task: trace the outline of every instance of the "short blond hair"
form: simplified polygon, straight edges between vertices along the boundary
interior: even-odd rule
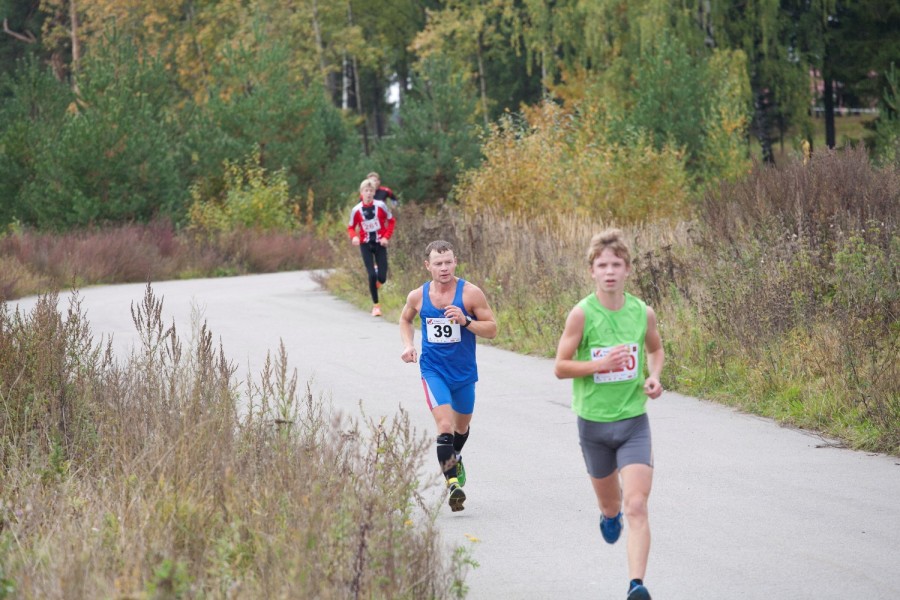
[[[593,261],[607,248],[612,249],[613,253],[619,258],[624,260],[627,266],[631,267],[631,261],[630,250],[624,239],[624,233],[619,229],[615,228],[611,228],[594,235],[591,239],[587,254],[588,265],[593,265]]]
[[[376,189],[376,187],[374,183],[371,179],[367,178],[360,183],[359,190],[361,191],[365,188],[369,188]]]
[[[379,174],[378,173],[373,171],[374,172],[370,172],[367,176],[368,179],[372,179],[372,178],[380,180],[381,179]]]

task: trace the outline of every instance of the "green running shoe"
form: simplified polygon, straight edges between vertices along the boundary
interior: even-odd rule
[[[457,462],[456,469],[457,467],[457,472],[456,476],[460,487],[465,486],[466,480],[466,472],[462,460],[461,455],[457,455]]]
[[[454,482],[449,484],[449,488],[450,492],[449,497],[449,502],[452,512],[455,512],[464,510],[463,504],[466,500],[466,496],[460,485]]]

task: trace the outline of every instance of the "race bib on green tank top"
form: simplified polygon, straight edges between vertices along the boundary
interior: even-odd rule
[[[593,377],[595,383],[599,384],[633,380],[637,377],[638,353],[638,344],[628,344],[630,352],[627,363],[624,369],[613,371],[602,371],[594,374]],[[619,346],[614,346],[603,348],[591,348],[591,359],[596,360],[605,357],[610,351]]]
[[[426,330],[428,342],[435,344],[459,343],[461,340],[461,329],[459,324],[448,318],[426,318]]]

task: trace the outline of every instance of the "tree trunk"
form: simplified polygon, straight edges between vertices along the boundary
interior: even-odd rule
[[[477,57],[481,97],[483,116],[485,128],[489,127],[488,103],[487,99],[486,88],[485,73],[483,61],[483,34],[479,32],[477,43]]]
[[[69,4],[70,12],[70,28],[72,59],[72,75],[73,89],[76,94],[78,93],[78,78],[81,55],[81,49],[79,37],[79,21],[77,9],[76,0],[70,0]]]
[[[349,109],[349,92],[350,88],[349,71],[349,63],[346,54],[344,54],[342,60],[342,82],[341,89],[342,93],[341,100],[341,108],[345,111]]]
[[[359,70],[357,60],[353,55],[352,59],[353,77],[357,112],[362,118],[363,137],[364,151],[367,157],[369,154],[368,129],[367,117],[363,107],[359,77]],[[352,4],[348,0],[347,7],[348,24],[351,28],[353,24]]]
[[[823,91],[824,97],[825,141],[827,147],[832,149],[836,146],[835,123],[834,107],[833,86],[833,81],[830,74],[823,73],[824,77],[824,87]]]
[[[319,60],[319,65],[325,88],[328,92],[329,98],[333,98],[334,94],[334,90],[332,87],[332,82],[328,75],[327,67],[324,56],[324,50],[318,12],[318,4],[317,0],[313,0],[312,7],[312,15],[313,27],[317,52]]]
[[[352,65],[353,65],[355,88],[356,102],[357,110],[362,119],[363,139],[364,149],[365,155],[369,157],[368,122],[367,115],[364,110],[362,100],[358,65],[356,57],[353,57]]]
[[[767,164],[774,164],[773,141],[770,132],[770,128],[768,109],[768,99],[765,91],[760,90],[755,94],[753,126],[754,134],[757,138],[760,144],[762,156],[762,160]]]

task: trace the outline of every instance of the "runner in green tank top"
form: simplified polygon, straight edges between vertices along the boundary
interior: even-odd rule
[[[619,229],[612,229],[593,236],[588,253],[589,271],[596,290],[577,304],[569,314],[556,351],[555,370],[556,377],[573,379],[573,410],[577,415],[580,442],[584,459],[601,512],[600,527],[604,540],[611,544],[617,541],[621,533],[623,512],[628,524],[627,556],[630,581],[627,594],[628,600],[651,600],[644,582],[650,544],[650,534],[647,503],[652,484],[653,464],[649,422],[645,406],[647,398],[657,399],[663,391],[659,379],[664,361],[664,353],[654,311],[640,300],[624,291],[626,281],[631,272],[630,252]]]

